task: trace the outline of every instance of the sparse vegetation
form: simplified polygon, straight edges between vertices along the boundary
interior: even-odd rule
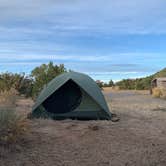
[[[27,132],[28,128],[28,124],[26,119],[24,119],[20,116],[16,114],[15,110],[11,109],[0,109],[0,143],[14,143],[16,142]]]
[[[166,89],[164,88],[157,88],[157,87],[153,89],[152,92],[152,96],[158,98],[162,98],[166,99]]]
[[[67,70],[63,64],[58,65],[54,65],[53,61],[48,63],[49,64],[42,64],[41,66],[37,67],[33,70],[32,71],[30,75],[25,75],[24,73],[20,74],[18,74],[8,73],[8,72],[0,74],[0,94],[2,93],[6,93],[12,89],[14,89],[19,93],[17,94],[23,95],[27,97],[32,97],[34,100],[38,95],[39,93],[43,88],[49,82],[54,78],[64,72],[67,72],[71,70]],[[100,88],[105,87],[118,87],[119,89],[140,90],[149,90],[151,87],[151,81],[156,77],[166,77],[166,68],[158,72],[153,75],[143,78],[135,79],[125,79],[115,83],[111,80],[107,83],[105,83],[99,80],[96,81],[98,85]]]
[[[115,84],[114,84],[113,80],[111,80],[107,83],[104,82],[100,80],[96,80],[97,85],[101,88],[104,87],[114,87]]]
[[[120,89],[127,89],[131,90],[131,89],[135,90],[133,89],[138,90],[149,90],[151,87],[151,82],[154,78],[159,77],[166,77],[166,68],[150,76],[144,78],[134,79],[125,79],[116,83],[117,87],[118,85]]]
[[[100,80],[96,80],[97,85],[102,89],[104,83]]]
[[[11,91],[11,89],[15,89],[15,91],[17,91],[21,96],[22,94],[25,95],[27,97],[31,96],[32,86],[32,82],[33,84],[31,77],[27,76],[26,77],[24,73],[20,74],[16,74],[5,72],[7,73],[4,73],[0,74],[0,93],[5,93],[9,91]]]
[[[5,90],[0,92],[0,130],[0,143],[6,144],[7,143],[14,143],[26,133],[28,128],[28,124],[26,119],[22,118],[22,116],[18,115],[15,110],[18,93],[14,88],[9,89],[11,90]]]
[[[159,88],[154,88],[152,91],[152,96],[158,98],[160,98],[162,94],[161,89]]]
[[[11,89],[13,89],[19,93],[17,94],[23,95],[26,97],[31,97],[35,98],[39,93],[44,86],[54,78],[60,74],[64,72],[67,72],[67,70],[64,66],[63,64],[58,65],[54,65],[53,62],[49,62],[48,64],[42,64],[41,66],[37,67],[32,71],[30,75],[25,75],[24,73],[20,74],[9,73],[9,72],[4,73],[0,74],[0,95],[2,94],[6,94],[10,93]]]
[[[17,97],[18,92],[14,89],[12,88],[9,90],[5,90],[0,92],[0,104],[2,105],[6,105],[13,106],[15,104]]]

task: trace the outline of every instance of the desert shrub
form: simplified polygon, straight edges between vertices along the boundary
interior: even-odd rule
[[[102,89],[102,88],[104,84],[101,80],[96,80],[96,84]]]
[[[161,98],[166,99],[166,88],[162,88],[161,91],[162,93]]]
[[[9,91],[12,89],[15,89],[18,93],[22,95],[22,94],[28,97],[31,96],[32,86],[33,81],[31,77],[30,76],[26,76],[24,73],[20,74],[15,73],[11,73],[5,72],[7,73],[1,73],[0,76],[0,92]]]
[[[15,110],[11,109],[1,109],[0,112],[0,143],[14,143],[16,142],[27,132],[28,128],[28,121],[20,116],[16,114]]]
[[[153,89],[152,92],[152,96],[158,98],[166,98],[166,89],[164,88],[159,88],[157,87]]]
[[[146,90],[150,89],[151,85],[151,82],[153,78],[153,76],[149,76],[149,77],[134,79],[124,79],[120,81],[119,81],[114,85],[119,86],[120,89],[125,89],[132,90],[136,89],[134,90]]]
[[[48,64],[42,64],[41,66],[37,67],[31,72],[31,76],[33,79],[32,96],[35,99],[38,95],[45,85],[46,85],[53,79],[57,76],[65,72],[67,72],[67,71],[63,64],[58,65],[54,65],[53,62],[49,62]]]
[[[18,89],[20,85],[23,78],[24,78],[24,74],[19,74],[9,73],[8,72],[0,74],[0,91],[9,91],[11,88]]]
[[[162,94],[161,89],[159,88],[154,88],[152,91],[152,96],[158,98],[160,98]]]
[[[54,63],[52,62],[47,63],[49,64],[43,64],[40,66],[33,69],[30,75],[25,75],[25,73],[17,74],[19,73],[9,73],[11,72],[0,73],[0,93],[10,91],[11,89],[15,89],[19,94],[19,95],[23,95],[26,97],[32,97],[35,99],[36,95],[37,97],[38,95],[45,85],[47,84],[54,78],[60,74],[64,72],[67,72],[67,70],[64,66],[63,64],[58,65],[54,65]]]
[[[114,87],[115,84],[114,84],[113,80],[110,80],[107,84],[105,81],[102,85],[102,87]]]
[[[116,83],[116,87],[117,86],[121,89],[125,89],[123,90],[127,89],[132,90],[130,89],[135,89],[135,80],[129,79],[124,79]]]
[[[17,87],[17,91],[18,91],[20,95],[24,95],[26,97],[31,97],[32,95],[33,81],[33,79],[29,76],[30,77],[26,76],[28,77],[24,77],[20,83],[21,84]]]
[[[0,92],[0,104],[3,105],[11,105],[9,106],[14,105],[15,105],[17,97],[18,92],[14,89],[12,88],[9,90],[5,90]]]

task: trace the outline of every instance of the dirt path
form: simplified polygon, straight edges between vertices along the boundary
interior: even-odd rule
[[[166,164],[166,107],[166,101],[155,99],[150,96],[145,92],[122,91],[118,92],[108,91],[105,93],[108,103],[111,107],[112,111],[120,116],[120,121],[115,123],[110,121],[75,121],[67,120],[63,121],[41,120],[37,120],[31,121],[32,130],[30,135],[27,136],[27,138],[14,148],[1,148],[0,159],[0,166],[54,166],[52,165],[61,166],[158,166],[165,166]],[[19,101],[17,109],[20,113],[23,108],[28,112],[30,109],[31,102],[30,100],[26,106],[26,100]]]

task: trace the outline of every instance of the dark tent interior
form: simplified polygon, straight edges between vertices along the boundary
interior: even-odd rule
[[[49,97],[44,101],[43,105],[44,107],[48,112],[55,113],[57,114],[70,112],[74,110],[80,105],[82,98],[82,93],[80,88],[74,81],[70,80],[67,82],[56,91]]]

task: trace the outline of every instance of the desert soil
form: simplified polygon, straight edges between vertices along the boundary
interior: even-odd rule
[[[107,89],[104,93],[111,111],[119,116],[121,120],[117,122],[105,121],[78,121],[66,120],[62,121],[44,120],[36,120],[30,121],[30,125],[31,129],[29,134],[17,144],[9,147],[0,146],[0,166],[166,166],[166,101],[164,100],[152,98],[147,91],[114,91]],[[33,102],[28,99],[20,99],[17,104],[17,111],[21,114],[26,115],[31,109]]]

